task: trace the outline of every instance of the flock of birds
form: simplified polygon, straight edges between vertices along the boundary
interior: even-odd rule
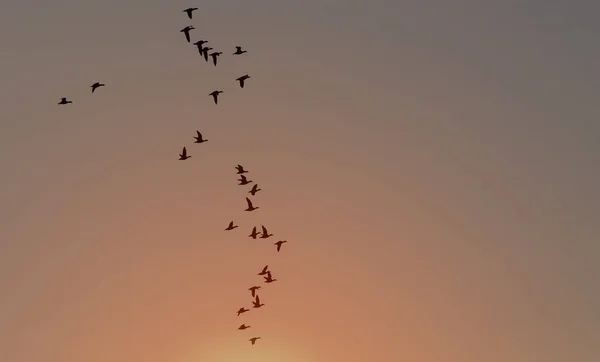
[[[218,65],[218,57],[224,54],[218,51],[209,52],[215,49],[209,46],[204,46],[210,41],[204,40],[199,40],[193,43],[197,48],[200,55],[207,63],[210,57],[214,66]],[[254,239],[267,239],[274,236],[264,225],[261,225],[260,232],[255,225],[248,237]],[[262,308],[265,304],[261,302],[258,292],[261,288],[260,284],[249,287],[248,289],[252,297],[252,309]],[[235,168],[239,176],[238,185],[244,186],[253,183],[253,180],[248,180],[246,176],[248,172],[243,166],[238,164]],[[257,275],[262,276],[266,285],[277,281],[272,275],[267,264]],[[189,25],[180,30],[185,36],[186,42],[191,43],[191,39],[190,32],[196,28],[192,25]],[[201,144],[208,141],[197,129],[194,143]],[[250,198],[246,197],[247,207],[245,211],[251,212],[260,208],[254,205]],[[179,155],[179,160],[187,160],[192,157],[188,153],[185,145]],[[250,75],[246,74],[236,79],[240,87],[244,88],[246,80],[250,79]],[[221,90],[215,90],[208,95],[212,96],[214,103],[218,105],[218,96],[224,92]],[[248,192],[253,197],[261,190],[256,182]],[[191,20],[193,18],[193,14],[198,8],[193,7],[183,10]],[[93,94],[98,88],[107,86],[104,83],[96,82],[90,86]],[[280,240],[274,243],[277,253],[281,250],[282,246],[288,240]],[[248,52],[240,46],[235,46],[235,51],[233,55],[241,55]],[[231,231],[239,227],[231,220],[228,226],[223,230]],[[250,311],[248,308],[242,307],[237,310],[238,317]],[[74,103],[63,96],[58,104],[63,105]],[[251,325],[241,324],[237,329],[241,331],[251,328]],[[253,345],[262,337],[254,336],[248,340]]]

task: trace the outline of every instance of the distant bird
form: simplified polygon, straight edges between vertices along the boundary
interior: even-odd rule
[[[244,50],[243,51],[241,46],[235,46],[236,50],[233,54],[234,55],[240,55],[247,52],[247,51]]]
[[[237,169],[237,174],[243,174],[249,172],[245,170],[244,170],[243,166],[238,164],[235,168]]]
[[[188,8],[182,11],[186,13],[187,13],[187,14],[190,20],[191,18],[192,20],[192,12],[198,10],[198,8]]]
[[[246,74],[246,75],[240,77],[235,80],[238,81],[241,88],[244,88],[245,81],[246,79],[250,79],[250,76]]]
[[[256,275],[261,276],[268,275],[266,274],[271,272],[269,271],[268,270],[268,265],[266,265],[261,271],[261,272]]]
[[[62,105],[63,105],[71,103],[73,103],[73,102],[68,100],[64,97],[62,97],[60,102],[57,104]]]
[[[211,57],[213,61],[214,66],[218,65],[217,64],[217,57],[223,54],[222,52],[214,52],[210,54]]]
[[[92,85],[91,86],[91,91],[93,94],[95,90],[100,87],[104,87],[106,85],[98,82],[96,82]]]
[[[276,245],[277,249],[277,252],[279,252],[281,248],[282,244],[286,243],[288,241],[286,240],[282,240],[277,242],[273,245]]]
[[[181,30],[179,31],[184,33],[187,41],[189,44],[190,40],[190,36],[189,32],[196,28],[193,26],[187,26]]]
[[[225,230],[226,231],[232,230],[238,227],[238,225],[234,225],[234,221],[231,221],[228,226]]]
[[[265,281],[265,283],[271,283],[277,281],[277,279],[273,279],[270,271],[268,271],[267,274],[268,275],[264,277]]]
[[[255,296],[255,301],[253,301],[253,308],[260,308],[260,307],[265,305],[264,303],[260,303],[260,299],[258,295]]]
[[[203,56],[203,44],[207,43],[209,41],[202,40],[200,40],[194,43],[193,44],[197,46],[199,54],[202,56]]]
[[[248,289],[251,293],[253,298],[254,297],[256,296],[256,291],[262,288],[259,286],[254,286]]]
[[[269,234],[267,230],[263,224],[262,226],[262,230],[261,237],[259,237],[265,239],[270,237],[274,235],[273,234]]]
[[[250,180],[247,180],[246,176],[242,175],[240,175],[240,178],[236,180],[240,182],[239,183],[238,185],[246,185],[254,181]]]
[[[187,153],[186,147],[183,147],[182,151],[183,152],[178,155],[180,156],[179,160],[185,160],[189,158],[191,158],[191,156],[188,156]]]
[[[237,316],[241,316],[239,315],[241,314],[249,311],[249,309],[244,309],[246,308],[242,307],[237,311]]]
[[[194,142],[197,143],[203,143],[207,141],[207,139],[203,139],[203,138],[202,134],[198,131],[195,132],[197,132],[197,136],[194,137],[196,141]]]
[[[243,324],[239,326],[238,329],[239,330],[244,330],[249,328],[252,326],[248,326],[244,324]]]
[[[207,47],[202,49],[202,54],[206,62],[208,62],[208,58],[209,54],[208,52],[214,48],[210,47]]]
[[[254,338],[250,338],[249,340],[253,346],[254,344],[255,346],[255,342],[259,339],[261,339],[261,337],[252,337]]]
[[[218,98],[219,94],[223,93],[223,91],[217,90],[215,90],[208,95],[211,95],[213,97],[215,105],[216,104],[218,104]]]
[[[258,238],[256,237],[261,233],[257,231],[257,227],[253,227],[252,231],[250,235],[247,236],[250,237],[254,239]]]
[[[263,190],[258,188],[258,184],[255,183],[250,191],[247,192],[250,193],[254,197],[257,192]]]
[[[246,197],[247,205],[249,206],[244,210],[247,211],[252,211],[257,209],[260,207],[254,207],[250,199]]]

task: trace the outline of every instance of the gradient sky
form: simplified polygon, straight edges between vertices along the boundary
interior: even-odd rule
[[[0,360],[14,362],[347,362],[450,361],[473,362],[595,362],[600,360],[600,84],[599,3],[595,1],[437,0],[173,1],[3,0],[0,6],[0,206]],[[262,289],[263,308],[238,319],[234,311],[251,303],[247,288],[260,280],[257,273],[267,263],[279,281]],[[217,68],[204,62],[178,30],[193,23],[192,41],[204,38],[224,54]],[[244,213],[247,187],[237,186],[234,164],[242,163],[263,189],[255,198],[259,211]],[[262,224],[275,234],[273,241],[254,241],[246,237],[252,226]],[[252,78],[242,91],[233,80],[247,72]],[[210,140],[205,145],[192,144],[196,128]],[[201,7],[191,22],[181,10],[189,6]],[[193,157],[184,163],[176,160],[184,144]],[[218,105],[207,95],[214,89],[225,90]],[[230,56],[238,43],[250,51],[242,57]],[[271,243],[281,238],[289,241],[278,255]],[[97,80],[108,84],[91,95],[89,86]],[[233,218],[241,227],[234,232],[222,231]],[[63,95],[76,103],[64,107],[56,104]],[[263,337],[253,348],[246,340],[254,334]],[[235,330],[242,321],[253,326],[248,332]]]

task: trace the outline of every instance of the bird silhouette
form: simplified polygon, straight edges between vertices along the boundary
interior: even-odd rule
[[[188,8],[182,11],[188,14],[186,15],[190,18],[188,19],[192,19],[192,15],[193,11],[195,11],[199,9],[197,8]]]
[[[179,31],[184,33],[187,41],[189,44],[190,40],[190,31],[196,28],[193,26],[187,26],[181,30]]]
[[[254,207],[250,199],[246,197],[247,205],[248,205],[246,209],[244,210],[247,211],[253,211],[259,208],[260,207]]]
[[[277,249],[277,252],[279,252],[281,248],[282,244],[283,244],[287,242],[287,240],[280,240],[282,241],[278,241],[273,245],[276,245]]]
[[[202,54],[206,62],[208,62],[208,58],[209,54],[208,52],[214,49],[211,47],[206,47],[202,49]]]
[[[261,271],[261,272],[256,275],[261,276],[267,275],[267,273],[269,273],[268,269],[268,265],[266,265]]]
[[[244,330],[249,328],[252,326],[248,326],[244,324],[243,324],[239,326],[238,329],[239,330]]]
[[[249,311],[249,309],[244,309],[246,308],[242,307],[237,311],[237,315],[238,317],[242,314]]]
[[[255,183],[250,191],[247,192],[250,193],[254,197],[257,192],[263,190],[259,188],[258,189],[258,184]]]
[[[253,301],[253,308],[259,308],[265,305],[266,304],[260,303],[260,299],[258,295],[255,296],[255,301]]]
[[[217,57],[223,54],[222,52],[214,52],[210,54],[211,57],[213,61],[214,66],[218,65],[217,64]]]
[[[267,230],[263,224],[262,226],[262,230],[261,237],[259,237],[265,239],[270,237],[274,235],[273,234],[269,234]]]
[[[253,227],[251,234],[250,233],[248,237],[250,237],[254,239],[256,239],[259,234],[261,234],[257,231],[257,227]]]
[[[203,44],[207,43],[209,41],[202,40],[200,40],[194,43],[193,44],[197,46],[199,54],[202,56],[203,56]]]
[[[240,175],[240,178],[236,180],[240,182],[239,183],[238,185],[246,185],[254,181],[250,180],[247,180],[246,176],[242,175]]]
[[[63,105],[71,103],[73,103],[73,102],[68,100],[64,97],[63,96],[58,104],[61,105]]]
[[[241,174],[248,173],[248,171],[244,170],[243,166],[238,164],[235,168],[237,169],[237,174]]]
[[[256,345],[255,344],[258,339],[261,339],[261,337],[252,337],[254,338],[250,338],[249,341],[250,341],[252,345]]]
[[[253,286],[248,289],[251,293],[252,297],[255,297],[256,295],[256,291],[262,288],[259,286]]]
[[[240,55],[247,52],[246,50],[242,50],[242,47],[240,46],[235,46],[236,50],[233,54],[234,55]]]
[[[207,139],[203,139],[203,138],[202,134],[198,131],[195,132],[197,132],[197,136],[194,137],[196,141],[194,142],[197,143],[203,143],[207,141]]]
[[[218,98],[219,94],[223,93],[223,91],[217,90],[215,90],[208,95],[211,95],[213,97],[215,105],[216,104],[218,104]]]
[[[273,279],[270,271],[267,271],[267,275],[263,277],[265,279],[265,283],[271,283],[277,281],[277,279]]]
[[[234,225],[234,221],[231,221],[228,226],[225,230],[226,231],[232,230],[238,227],[237,225]]]
[[[180,156],[179,160],[185,160],[191,158],[191,156],[187,155],[187,152],[186,147],[183,147],[182,152],[178,155]]]
[[[246,75],[240,77],[235,80],[238,81],[241,88],[244,88],[245,80],[250,79],[250,76],[246,74]]]
[[[96,82],[90,86],[92,88],[91,91],[93,94],[95,90],[100,87],[104,87],[106,85],[98,82]]]

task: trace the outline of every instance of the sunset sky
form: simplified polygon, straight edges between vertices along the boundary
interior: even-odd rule
[[[600,358],[600,31],[599,1],[517,0],[278,0],[104,0],[1,0],[0,21],[0,362],[598,362]],[[223,54],[216,67],[202,59],[179,30],[193,24],[192,42],[203,38]],[[248,186],[237,186],[235,164],[242,164],[263,190],[252,198],[259,210],[245,213]],[[238,307],[252,307],[248,287],[258,283],[264,307],[236,317]],[[264,241],[247,238],[252,227],[264,224],[275,236]],[[265,285],[257,274],[267,263],[278,282]],[[191,21],[181,10],[193,6],[200,8]],[[216,106],[208,94],[216,89],[224,91]],[[184,162],[176,160],[184,145],[192,157]],[[247,73],[251,76],[242,90],[234,80]],[[91,94],[89,86],[97,80],[107,85]],[[197,129],[209,142],[193,145]],[[288,239],[279,254],[272,243]],[[233,57],[236,44],[249,53]],[[61,97],[67,97],[75,103],[57,106]],[[241,227],[224,232],[231,219]],[[253,346],[247,341],[252,336],[263,337]],[[253,326],[244,332],[236,329],[243,323]]]

